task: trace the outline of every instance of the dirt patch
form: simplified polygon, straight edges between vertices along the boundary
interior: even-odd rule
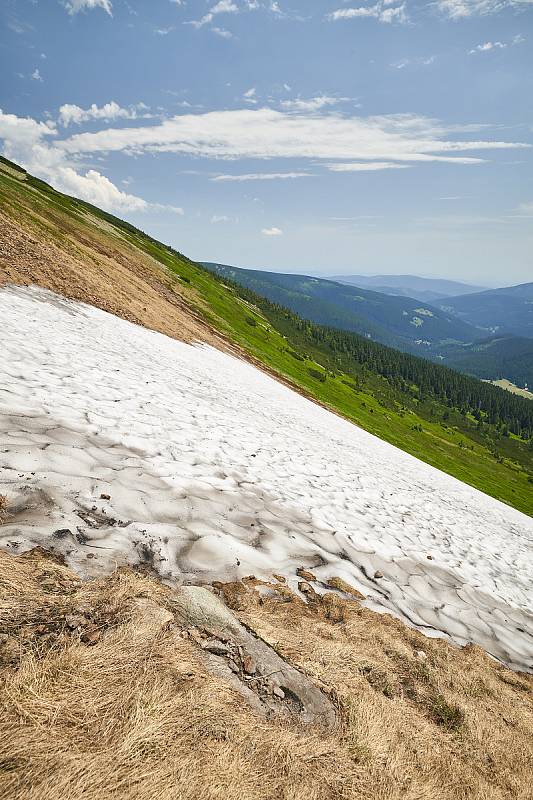
[[[130,321],[187,342],[200,341],[221,347],[224,340],[193,311],[180,294],[179,282],[167,274],[161,265],[126,242],[95,227],[68,225],[63,215],[47,213],[45,217],[29,211],[23,223],[0,211],[0,284],[37,285],[55,292],[67,298],[88,303]]]

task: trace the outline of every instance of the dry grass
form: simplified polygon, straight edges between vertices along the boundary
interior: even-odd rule
[[[193,310],[178,282],[156,261],[118,236],[112,235],[97,224],[96,218],[75,222],[36,195],[29,198],[32,203],[11,208],[6,197],[0,208],[0,284],[38,285],[70,299],[88,303],[127,320],[184,341],[203,341],[223,349],[228,347],[222,338]]]
[[[258,799],[311,800],[390,800],[487,800],[531,798],[533,704],[531,676],[514,674],[491,661],[478,647],[456,649],[442,641],[429,640],[387,616],[379,616],[333,594],[304,604],[286,589],[271,599],[260,597],[252,580],[219,588],[238,617],[308,675],[337,701],[343,722],[339,731],[329,733],[256,716],[228,684],[208,672],[196,643],[158,622],[158,614],[139,611],[139,598],[170,610],[174,593],[151,578],[122,569],[107,579],[83,583],[69,570],[39,550],[17,558],[0,552],[0,797],[15,800],[165,800]]]

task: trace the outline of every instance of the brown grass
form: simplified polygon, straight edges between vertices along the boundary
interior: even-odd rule
[[[7,196],[0,205],[0,284],[37,285],[55,292],[67,298],[88,303],[127,320],[187,342],[198,341],[206,342],[227,350],[228,345],[211,326],[207,324],[185,299],[192,291],[185,292],[178,281],[150,256],[98,225],[98,220],[88,215],[86,221],[75,222],[34,193],[31,206],[21,199],[18,206],[10,206]]]
[[[139,597],[154,608],[172,609],[174,592],[148,577],[124,569],[105,579],[83,583],[64,566],[40,550],[18,557],[0,554],[0,797],[12,800],[203,800],[235,798],[250,800],[396,800],[490,800],[531,798],[533,705],[531,677],[510,672],[492,661],[477,647],[457,649],[440,640],[430,640],[389,617],[377,615],[333,594],[305,604],[287,590],[273,599],[260,597],[253,579],[218,589],[239,618],[325,690],[338,704],[343,724],[331,734],[257,716],[226,681],[209,673],[195,642],[158,621],[158,613],[140,611]]]

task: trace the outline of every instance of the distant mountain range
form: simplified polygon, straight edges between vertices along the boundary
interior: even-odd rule
[[[533,284],[461,295],[431,305],[416,298],[379,292],[337,281],[309,276],[246,269],[203,261],[206,268],[296,312],[301,316],[316,323],[351,331],[409,353],[414,353],[486,380],[507,379],[518,386],[533,385]],[[442,289],[451,285],[469,291],[476,288],[452,281],[427,279],[429,283]],[[509,308],[509,323],[505,326],[489,320],[491,307],[498,312],[495,319],[503,319],[504,308]],[[398,276],[398,281],[409,278],[417,282],[427,280],[410,276]],[[527,326],[528,313],[531,317],[531,328]],[[528,329],[530,338],[526,334],[514,335]],[[487,336],[501,329],[505,332]]]
[[[490,334],[513,334],[517,336],[533,338],[533,282],[509,287],[489,290],[468,295],[450,297],[439,301],[435,304],[443,310],[453,314],[463,321],[475,326]]]
[[[456,297],[483,291],[485,287],[472,285],[451,280],[428,278],[411,275],[377,275],[373,276],[361,275],[340,275],[331,277],[331,279],[345,284],[354,285],[390,295],[397,295],[409,297],[431,303],[451,297]]]
[[[458,319],[449,313],[410,297],[394,296],[317,277],[245,269],[209,262],[202,262],[206,268],[238,283],[276,303],[291,309],[303,317],[316,323],[352,331],[371,339],[408,352],[424,355],[430,350],[438,353],[441,346],[471,342],[483,336],[471,325]]]

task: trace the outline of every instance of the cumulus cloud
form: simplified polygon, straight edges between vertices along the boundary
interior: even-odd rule
[[[274,180],[293,179],[303,177],[310,177],[310,174],[306,172],[289,172],[285,173],[253,173],[236,175],[226,174],[218,175],[210,178],[211,181],[218,182],[238,182],[257,181]]]
[[[97,8],[100,8],[107,12],[111,17],[112,13],[112,5],[110,0],[67,0],[64,4],[69,14],[73,15],[81,11],[89,10]]]
[[[74,155],[118,151],[133,154],[145,152],[169,152],[216,159],[260,159],[289,158],[352,162],[365,161],[401,162],[446,161],[465,164],[478,163],[482,160],[479,156],[460,156],[460,152],[530,147],[519,142],[494,141],[485,139],[456,139],[455,135],[476,132],[481,126],[447,127],[434,120],[411,114],[380,116],[344,116],[329,113],[317,114],[287,112],[267,108],[231,110],[179,115],[155,125],[105,129],[95,133],[87,132],[73,135],[55,145],[65,152]]]
[[[40,73],[38,68],[36,68],[33,72],[31,76],[32,79],[39,82],[43,82],[43,79]]]
[[[328,19],[333,22],[360,18],[374,18],[380,22],[389,24],[395,22],[404,23],[408,20],[405,3],[398,5],[392,5],[390,0],[379,0],[375,5],[337,9],[327,15]]]
[[[93,103],[89,108],[84,109],[74,104],[63,104],[59,110],[58,121],[65,127],[71,124],[80,124],[89,120],[103,120],[107,121],[121,118],[128,119],[135,119],[138,114],[138,110],[143,110],[147,108],[144,104],[140,104],[135,107],[129,108],[122,108],[116,101],[111,101],[100,107]]]
[[[260,231],[263,235],[271,237],[280,236],[284,233],[283,232],[280,228],[276,227],[273,227],[269,228],[264,228]]]
[[[475,125],[447,127],[435,120],[411,114],[365,117],[361,116],[266,108],[197,113],[187,112],[153,124],[136,124],[125,127],[107,127],[95,132],[65,134],[64,123],[79,120],[80,113],[103,122],[106,118],[101,108],[80,109],[76,106],[62,107],[59,123],[38,121],[0,112],[0,137],[5,155],[63,191],[69,192],[113,211],[165,210],[182,213],[180,208],[151,204],[139,197],[121,191],[104,175],[94,169],[79,170],[79,161],[114,151],[141,157],[144,153],[169,153],[220,160],[269,159],[297,159],[316,168],[319,163],[332,172],[391,170],[420,163],[441,162],[465,165],[482,163],[480,152],[531,146],[520,142],[465,138],[485,129]],[[303,169],[213,176],[216,181],[286,180],[312,175]],[[124,118],[118,106],[117,117]]]
[[[59,148],[55,142],[58,132],[53,122],[44,123],[28,118],[20,118],[15,115],[4,113],[0,108],[0,141],[3,145],[3,154],[7,157],[23,166],[31,173],[49,182],[59,190],[77,197],[112,212],[133,212],[153,210],[162,210],[183,215],[183,209],[176,207],[150,203],[142,198],[122,191],[105,176],[91,168],[81,175],[65,152]]]

